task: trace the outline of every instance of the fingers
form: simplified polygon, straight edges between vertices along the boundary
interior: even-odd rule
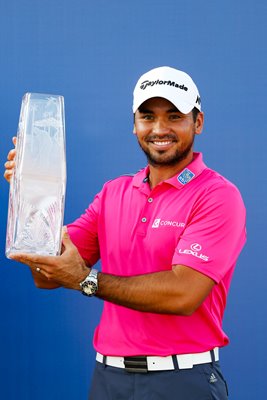
[[[6,161],[4,165],[5,169],[7,170],[11,170],[12,173],[12,169],[13,170],[15,166],[15,162],[13,161]]]
[[[68,233],[67,228],[67,226],[63,226],[62,228],[61,235],[61,239],[63,239],[64,234],[67,233]]]
[[[13,170],[6,170],[4,173],[3,177],[4,175],[4,178],[8,181],[6,182],[10,182],[11,179],[13,174]]]
[[[11,149],[13,150],[10,150],[7,156],[7,160],[4,165],[5,168],[4,177],[9,183],[13,174],[13,171],[15,167],[15,163],[16,149]],[[17,141],[17,139],[18,138],[14,137],[12,139],[14,145],[16,145]]]
[[[21,263],[27,265],[31,269],[33,274],[36,275],[36,273],[41,274],[47,278],[49,280],[50,280],[53,272],[53,267],[55,264],[55,258],[57,257],[49,256],[42,256],[29,254],[19,253],[17,254],[10,254],[9,257],[13,260]]]
[[[69,250],[76,248],[76,247],[71,240],[67,230],[67,228],[65,225],[62,230],[62,243],[64,247],[64,251]]]
[[[17,253],[15,254],[11,254],[9,255],[10,259],[17,261],[30,266],[42,265],[46,265],[49,266],[54,265],[56,257],[54,256],[44,256],[36,255],[21,253]]]
[[[11,149],[13,150],[10,150],[7,156],[7,158],[9,161],[13,161],[16,155],[16,149]]]
[[[5,168],[4,177],[9,183],[11,179],[11,178],[13,174],[13,171],[15,166],[15,162],[13,161],[6,161],[4,165]]]

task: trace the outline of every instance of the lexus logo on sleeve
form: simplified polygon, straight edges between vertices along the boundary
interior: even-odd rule
[[[186,254],[191,255],[200,259],[207,262],[209,260],[209,256],[207,256],[201,253],[202,247],[201,245],[197,243],[194,243],[190,245],[190,249],[183,249],[185,250],[179,249],[179,253],[182,254]]]
[[[195,243],[190,246],[193,251],[199,251],[203,248],[202,247],[200,244],[196,243]]]

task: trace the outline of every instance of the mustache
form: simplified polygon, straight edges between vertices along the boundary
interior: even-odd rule
[[[160,140],[162,141],[167,140],[178,141],[176,135],[170,134],[156,135],[158,134],[151,134],[146,137],[146,141],[151,141]]]

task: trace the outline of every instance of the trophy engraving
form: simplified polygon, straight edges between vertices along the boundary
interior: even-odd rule
[[[33,93],[27,93],[23,96],[18,127],[16,151],[16,165],[10,186],[8,216],[6,240],[6,257],[11,253],[29,253],[47,255],[59,255],[61,248],[61,232],[63,221],[66,184],[66,161],[65,138],[64,101],[63,96]]]

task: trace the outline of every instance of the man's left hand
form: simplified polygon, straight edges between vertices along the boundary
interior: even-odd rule
[[[59,256],[44,256],[20,253],[16,254],[10,254],[10,258],[21,263],[28,265],[34,274],[39,273],[49,281],[55,282],[60,286],[71,289],[81,290],[79,283],[85,279],[89,272],[89,270],[85,262],[80,255],[77,248],[72,242],[66,230],[64,230],[62,238],[62,254]]]

